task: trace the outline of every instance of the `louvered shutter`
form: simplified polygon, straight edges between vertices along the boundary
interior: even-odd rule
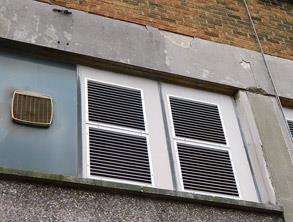
[[[288,121],[287,120],[290,131],[292,138],[293,136],[293,121],[289,120]]]
[[[96,81],[87,80],[88,111],[89,131],[88,130],[89,144],[89,168],[90,176],[111,178],[151,184],[152,183],[150,169],[148,150],[147,134],[145,130],[145,125],[141,90],[133,89]],[[103,124],[103,129],[94,127],[95,124]],[[114,131],[113,126],[116,128]],[[128,130],[131,129],[132,133]]]
[[[222,194],[238,196],[237,186],[235,180],[231,163],[229,152],[225,150],[206,148],[198,146],[177,143],[179,157],[181,169],[182,177],[185,189],[195,190]]]
[[[170,104],[175,134],[175,140],[177,147],[184,189],[191,190],[209,192],[227,195],[238,196],[238,190],[231,163],[230,155],[228,150],[223,149],[227,144],[219,111],[218,106],[210,104],[174,97],[169,97]],[[201,141],[212,143],[212,145],[208,147],[203,147],[200,143]],[[192,145],[184,143],[184,139],[188,139]]]
[[[141,92],[138,90],[130,89],[107,84],[92,81],[88,81],[88,97],[89,119],[91,121],[120,126],[133,128],[141,130],[145,130],[144,122],[144,118],[142,104]]]
[[[170,97],[170,101],[175,132],[176,136],[181,137],[219,143],[226,144],[225,136],[223,130],[218,108],[216,105],[205,104],[194,101],[185,100],[172,97]]]

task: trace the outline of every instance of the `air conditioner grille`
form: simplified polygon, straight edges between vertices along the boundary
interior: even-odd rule
[[[142,104],[142,100],[141,91],[135,89],[131,89],[102,83],[93,81],[88,81],[88,98],[89,120],[92,121],[109,124],[112,124],[120,126],[133,128],[141,130],[145,130],[144,116]]]
[[[200,146],[181,144],[182,143],[177,143],[178,150],[184,189],[216,193],[221,194],[239,196],[230,159],[229,152],[225,150],[216,149],[200,147]]]
[[[23,91],[15,91],[14,94],[12,104],[12,118],[16,121],[20,123],[35,125],[44,126],[48,126],[51,124],[53,113],[53,109],[52,98],[44,95],[31,92]]]
[[[226,141],[219,112],[217,105],[208,104],[171,97],[170,96],[170,101],[173,120],[175,131],[176,136],[183,137],[191,139],[201,140],[223,144],[226,144]]]
[[[138,136],[91,128],[89,128],[89,136],[90,158],[90,173],[92,176],[109,177],[111,178],[128,180],[138,182],[151,183],[151,179],[147,143],[146,138],[142,136]]]

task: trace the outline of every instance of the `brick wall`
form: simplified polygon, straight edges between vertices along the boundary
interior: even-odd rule
[[[259,49],[242,0],[38,0],[40,1],[67,7],[84,11],[91,13],[139,24],[152,26],[157,28],[212,41],[227,44],[258,51]],[[291,0],[248,0],[249,7],[263,46],[265,53],[272,55],[290,59],[293,60],[293,4],[288,2]]]

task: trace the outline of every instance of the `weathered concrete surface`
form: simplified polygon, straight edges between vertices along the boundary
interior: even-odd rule
[[[262,147],[267,166],[270,174],[272,183],[274,188],[278,204],[284,207],[285,213],[285,219],[289,222],[293,221],[293,167],[289,153],[290,149],[288,141],[291,139],[281,115],[281,113],[275,98],[271,97],[248,93],[248,96],[262,143]]]
[[[72,15],[65,15],[51,11],[55,6],[28,0],[2,0],[0,7],[0,37],[8,39],[71,52],[98,58],[179,75],[241,88],[259,88],[268,93],[273,93],[261,55],[253,51],[192,38],[166,32],[156,29],[137,25],[72,10]],[[275,79],[279,81],[278,87],[284,87],[283,82],[286,82],[286,86],[292,84],[291,74],[293,69],[293,62],[285,60],[287,65],[273,70]],[[280,90],[282,96],[293,98],[292,89],[287,87]],[[274,67],[284,64],[284,59],[274,58]]]
[[[126,194],[121,194],[98,191],[92,191],[69,188],[53,185],[48,185],[37,183],[28,183],[10,180],[6,180],[0,179],[0,213],[1,221],[5,222],[12,221],[19,221],[23,222],[28,221],[64,221],[68,222],[73,221],[101,221],[105,222],[110,221],[148,221],[152,222],[157,221],[172,222],[172,221],[219,222],[230,221],[245,222],[283,222],[282,216],[278,215],[215,207],[193,203],[182,202],[170,200],[162,200]]]
[[[264,203],[271,203],[275,204],[276,200],[275,193],[270,179],[270,175],[266,166],[266,160],[265,160],[262,148],[262,142],[260,138],[259,132],[255,122],[254,117],[246,91],[239,91],[235,99],[236,105],[236,109],[240,127],[241,125],[242,137],[244,141],[245,148],[249,158],[248,158],[250,165],[252,169],[253,177],[257,188],[260,201]]]
[[[268,62],[269,68],[273,75],[273,79],[275,83],[277,89],[280,96],[287,98],[292,98],[293,92],[293,86],[292,88],[293,82],[293,62],[289,60],[266,55],[266,58]]]
[[[84,188],[94,190],[105,190],[118,193],[124,193],[150,197],[155,197],[159,199],[165,199],[178,201],[180,202],[185,201],[193,203],[203,204],[211,206],[222,207],[233,209],[241,209],[245,211],[266,213],[279,215],[283,215],[283,208],[275,204],[262,203],[229,198],[198,194],[195,193],[155,188],[137,185],[109,181],[75,177],[76,176],[66,176],[58,174],[54,174],[42,173],[33,171],[21,170],[0,167],[0,178],[5,179],[14,179],[26,181],[39,182],[62,185],[74,188]]]

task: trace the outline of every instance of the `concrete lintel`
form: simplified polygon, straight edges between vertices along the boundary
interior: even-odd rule
[[[68,52],[52,48],[40,46],[32,45],[27,43],[1,38],[0,39],[0,47],[1,51],[5,52],[25,55],[43,59],[49,59],[53,61],[73,64],[77,64],[87,66],[98,69],[107,70],[120,73],[126,73],[124,74],[139,76],[152,79],[186,86],[190,87],[194,87],[232,96],[240,89],[245,89],[236,87],[228,84],[222,84],[210,81],[189,77],[174,73],[164,72],[160,70],[156,70],[133,65],[131,64],[122,63],[90,56]],[[250,88],[245,90],[256,92],[254,91],[258,89]],[[266,95],[270,94],[264,93]]]
[[[167,199],[178,201],[182,201],[198,203],[225,208],[240,209],[246,211],[251,211],[279,215],[283,215],[283,208],[276,205],[252,202],[240,200],[196,194],[186,192],[174,191],[135,185],[126,184],[114,182],[109,182],[101,180],[96,180],[60,175],[19,170],[0,167],[0,178],[5,179],[22,180],[27,181],[38,182],[62,185],[72,187],[79,189],[105,190],[110,192],[127,193],[137,195],[141,195],[154,198]]]
[[[253,89],[271,95],[273,91],[261,54],[253,51],[231,46],[193,38],[138,25],[73,10],[71,10],[72,14],[68,15],[61,14],[53,11],[56,6],[29,0],[2,0],[0,8],[0,38],[45,47],[44,49],[57,49],[61,53],[70,53],[96,59],[105,60],[150,70],[155,70],[160,72],[191,79],[196,79],[226,86],[243,89]],[[281,69],[277,68],[273,70],[278,87],[283,87],[283,81],[289,86],[293,81],[290,76],[292,72],[292,61],[284,60],[274,57],[273,62],[274,66],[279,64],[287,63]],[[293,98],[293,90],[287,87],[280,90],[282,96]],[[44,50],[42,54],[49,54]],[[281,70],[283,75],[279,75]]]

